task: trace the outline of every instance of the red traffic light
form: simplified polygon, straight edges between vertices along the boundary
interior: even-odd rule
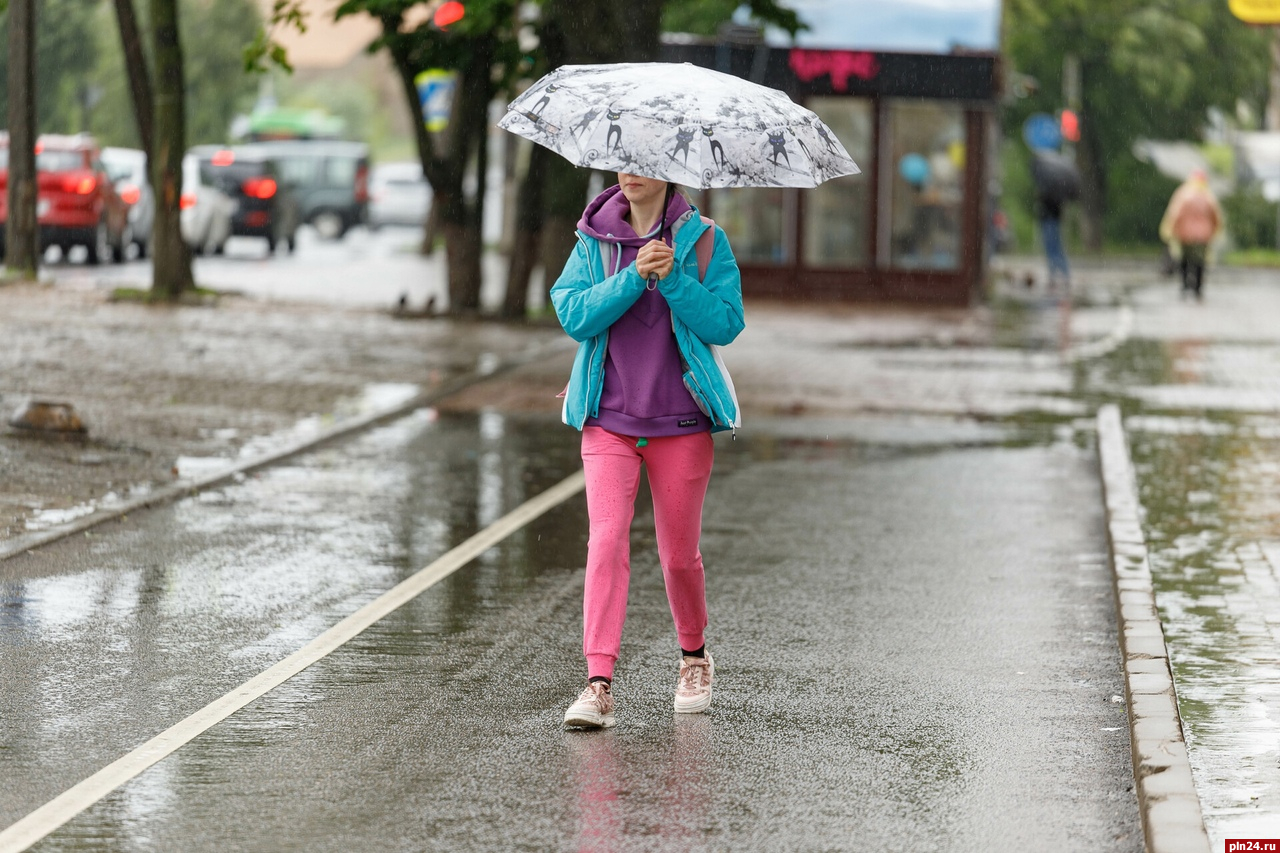
[[[437,8],[433,17],[434,26],[444,29],[462,19],[465,15],[465,7],[463,3],[456,0],[449,0]]]
[[[1060,119],[1060,127],[1063,138],[1071,142],[1078,142],[1080,138],[1079,116],[1073,111],[1068,109],[1061,112]]]

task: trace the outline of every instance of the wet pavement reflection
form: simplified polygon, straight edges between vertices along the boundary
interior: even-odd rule
[[[1130,433],[1146,517],[1157,600],[1166,631],[1195,780],[1211,837],[1273,837],[1280,832],[1280,609],[1280,484],[1276,477],[1280,442],[1214,431],[1166,434],[1148,422],[1143,432]]]
[[[711,714],[677,718],[669,710],[678,662],[643,488],[634,531],[632,596],[617,683],[620,727],[603,733],[564,732],[559,718],[581,684],[580,607],[586,524],[580,497],[544,515],[310,668],[213,728],[81,814],[34,849],[453,850],[981,849],[1139,850],[1123,709],[1106,700],[1122,690],[1092,449],[1078,437],[1038,425],[917,418],[762,420],[735,441],[721,436],[704,534],[719,680]],[[24,783],[0,801],[5,824],[290,652],[368,600],[577,468],[576,434],[548,417],[491,413],[412,416],[346,444],[327,448],[227,488],[0,565],[0,666],[30,676],[0,698],[5,733],[0,770]]]
[[[1159,613],[1164,626],[1194,779],[1209,836],[1218,850],[1226,838],[1271,838],[1280,836],[1280,477],[1280,347],[1273,323],[1278,302],[1272,283],[1257,275],[1254,280],[1223,282],[1202,305],[1179,302],[1172,288],[1147,287],[1135,291],[1140,336],[1089,369],[1092,393],[1121,401],[1137,475]]]

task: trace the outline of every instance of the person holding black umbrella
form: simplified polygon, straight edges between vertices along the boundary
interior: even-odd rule
[[[1079,196],[1079,174],[1074,164],[1066,157],[1053,151],[1037,151],[1034,156],[1031,169],[1036,191],[1036,215],[1047,260],[1050,289],[1061,288],[1065,290],[1070,287],[1070,271],[1062,237],[1061,219],[1064,205]]]

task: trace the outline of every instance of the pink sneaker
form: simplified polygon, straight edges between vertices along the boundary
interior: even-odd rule
[[[588,684],[574,703],[567,709],[564,720],[566,726],[590,728],[606,728],[614,726],[616,722],[613,711],[615,703],[609,683],[599,681]]]
[[[699,713],[707,710],[711,702],[714,673],[714,664],[709,651],[704,658],[682,657],[679,678],[674,701],[674,710],[678,713]]]

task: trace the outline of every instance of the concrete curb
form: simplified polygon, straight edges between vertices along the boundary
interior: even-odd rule
[[[1118,406],[1107,404],[1097,412],[1097,434],[1127,700],[1133,767],[1147,853],[1207,853],[1211,849],[1193,782],[1162,625],[1157,614],[1147,549],[1141,526],[1136,479]]]
[[[481,366],[437,388],[417,394],[409,400],[350,419],[320,433],[271,452],[241,460],[224,469],[190,481],[162,487],[150,493],[92,513],[65,524],[0,543],[0,562],[29,551],[138,511],[163,505],[241,479],[246,475],[330,443],[346,439],[366,430],[406,416],[419,409],[430,406],[473,385],[544,357],[558,345],[539,347],[494,366]]]

